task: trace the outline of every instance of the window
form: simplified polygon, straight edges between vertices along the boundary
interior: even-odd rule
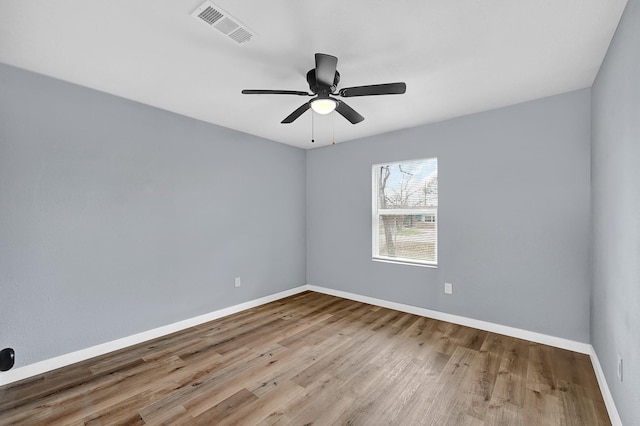
[[[438,179],[437,158],[430,158],[373,165],[373,218],[372,222],[373,248],[372,259],[414,264],[437,265],[437,235]]]

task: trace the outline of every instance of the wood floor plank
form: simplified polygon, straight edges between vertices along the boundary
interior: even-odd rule
[[[609,417],[588,356],[480,330],[314,292],[305,292],[9,385],[0,388],[0,425],[168,424],[271,425],[310,424],[391,425],[610,425]]]
[[[218,426],[233,425],[254,425],[264,421],[274,413],[278,413],[280,408],[284,406],[291,401],[299,400],[304,394],[306,390],[293,382],[289,380],[279,383],[278,389],[271,389],[271,391],[248,403],[245,409],[229,413],[227,417],[219,420]]]
[[[195,420],[193,418],[184,407],[179,405],[169,409],[152,412],[147,412],[144,416],[141,412],[141,416],[145,424],[154,425],[192,424]]]
[[[143,407],[147,410],[161,410],[167,406],[183,405],[192,415],[197,415],[214,405],[231,396],[236,391],[224,385],[233,380],[235,376],[260,365],[265,359],[269,359],[274,353],[283,349],[279,346],[258,354],[252,351],[243,352],[241,356],[231,355],[218,364],[218,367],[205,374],[200,375],[180,384],[178,391],[148,407]]]
[[[209,382],[190,397],[183,405],[194,417],[198,417],[213,406],[219,404],[236,393],[246,389],[246,384],[254,381],[256,376],[268,365],[278,353],[284,350],[282,346],[277,345],[268,349],[252,359],[248,363],[236,364],[233,368],[229,370],[229,374],[215,376],[215,380]]]
[[[243,406],[257,399],[257,397],[252,393],[245,389],[241,389],[237,392],[208,409],[196,416],[193,425],[196,426],[201,425],[205,426],[212,425],[216,425],[235,412],[240,411],[244,411]]]
[[[491,399],[498,374],[500,363],[504,353],[505,347],[502,336],[491,333],[489,333],[481,346],[478,354],[474,359],[472,367],[474,371],[472,380],[469,391],[470,406],[466,413],[468,417],[467,421],[474,419],[482,420],[486,418]]]
[[[387,365],[392,362],[393,368],[382,368],[377,364],[379,372],[363,382],[351,381],[363,389],[370,391],[362,395],[358,394],[358,403],[355,410],[345,413],[344,423],[368,425],[376,423],[391,424],[403,424],[401,418],[409,406],[410,402],[417,392],[421,384],[430,379],[425,374],[425,366],[422,362],[418,362],[410,356],[397,356],[401,354],[388,353],[389,357],[386,361]],[[422,398],[421,403],[427,402]]]
[[[433,421],[437,424],[453,424],[458,423],[458,417],[467,410],[469,403],[469,386],[473,382],[469,379],[473,377],[473,364],[475,359],[478,355],[478,351],[459,346],[452,354],[447,364],[440,374],[434,390],[435,396],[430,405],[429,409],[425,411],[423,416],[420,420],[421,424],[428,421]]]
[[[349,342],[344,336],[335,335],[320,342],[314,342],[313,345],[301,346],[297,346],[277,355],[268,366],[261,371],[259,375],[255,376],[253,380],[248,382],[246,387],[256,395],[261,396],[275,389],[283,383],[298,375],[306,368],[328,352],[334,352],[340,345]]]

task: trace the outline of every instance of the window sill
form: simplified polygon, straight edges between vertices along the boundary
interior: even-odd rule
[[[372,257],[372,261],[377,262],[404,265],[422,267],[428,268],[437,269],[438,265],[436,264],[430,264],[414,262],[402,260],[398,260],[385,258],[380,258]]]

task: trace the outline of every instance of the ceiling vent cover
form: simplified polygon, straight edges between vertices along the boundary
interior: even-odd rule
[[[237,19],[221,8],[207,0],[190,15],[210,27],[215,28],[234,42],[241,45],[251,40],[255,33]]]

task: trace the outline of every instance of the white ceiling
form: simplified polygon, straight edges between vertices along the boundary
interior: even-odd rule
[[[217,0],[213,1],[258,34],[241,46],[189,15],[205,0],[172,1],[168,0],[3,0],[0,4],[0,62],[23,68],[194,118],[306,149],[331,144],[334,120],[336,143],[500,107],[591,86],[623,11],[627,0],[395,0],[327,0],[319,2],[287,0]],[[315,116],[315,144],[311,144],[311,110],[290,125],[279,122],[309,98],[279,95],[241,95],[241,89],[281,89],[309,91],[304,74],[313,67],[316,51],[337,56],[342,87],[402,81],[407,83],[407,94],[346,99],[347,103],[366,118],[354,126],[340,116]]]

